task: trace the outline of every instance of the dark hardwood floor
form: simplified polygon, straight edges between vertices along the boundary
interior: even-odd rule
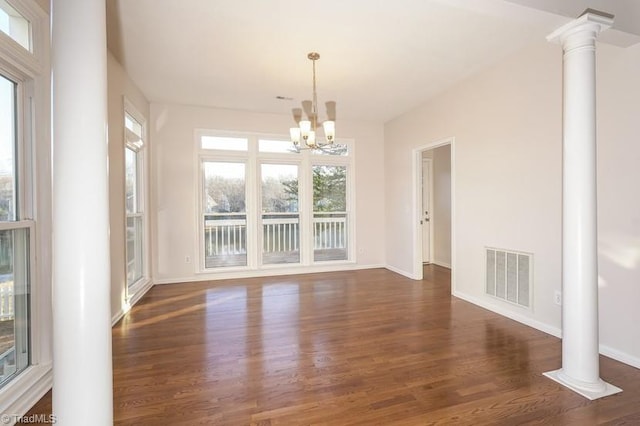
[[[113,328],[114,420],[117,425],[486,425],[542,424],[547,425],[640,425],[640,370],[601,356],[601,376],[625,392],[592,402],[542,376],[543,372],[560,368],[560,340],[450,296],[450,271],[438,266],[425,266],[425,280],[414,281],[383,269],[156,286]],[[29,413],[51,413],[51,397],[48,393]]]

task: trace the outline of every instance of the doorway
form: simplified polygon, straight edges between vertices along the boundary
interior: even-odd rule
[[[413,274],[415,279],[423,279],[423,267],[425,263],[432,264],[452,269],[452,287],[453,285],[454,251],[455,238],[454,227],[454,138],[449,138],[414,149],[414,224],[414,267]]]

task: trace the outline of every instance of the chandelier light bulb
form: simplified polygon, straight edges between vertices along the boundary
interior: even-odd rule
[[[291,140],[296,147],[299,146],[301,135],[301,133],[300,128],[296,127],[292,127],[294,128],[290,128],[290,134]]]
[[[314,148],[316,145],[316,132],[312,130],[308,132],[308,136],[305,140],[306,145],[309,147]]]
[[[303,135],[308,134],[308,132],[312,130],[311,127],[311,121],[307,120],[302,120],[299,122],[300,130]]]
[[[331,120],[328,120],[323,122],[323,125],[324,133],[328,144],[333,143],[335,136],[335,122]]]

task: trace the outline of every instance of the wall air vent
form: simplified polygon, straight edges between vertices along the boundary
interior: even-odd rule
[[[512,303],[522,307],[531,308],[531,300],[533,280],[533,254],[486,247],[486,280],[485,293],[502,300]]]

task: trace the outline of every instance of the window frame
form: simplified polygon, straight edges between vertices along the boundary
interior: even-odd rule
[[[31,19],[24,13],[19,10],[19,8],[14,7],[11,1],[4,0],[0,0],[0,3],[4,3],[18,13],[19,16],[26,21],[27,25],[27,46],[21,43],[18,39],[3,31],[0,31],[3,34],[7,36],[29,52],[33,52],[33,33]],[[6,15],[10,17],[13,16],[5,11]],[[1,6],[0,9],[5,10]],[[9,22],[10,27],[12,22]]]
[[[258,258],[257,264],[259,269],[263,269],[287,267],[295,267],[303,265],[304,253],[306,250],[306,236],[302,231],[307,220],[307,212],[304,208],[302,184],[303,180],[302,163],[301,159],[291,158],[262,158],[258,155],[256,166],[256,188],[257,194],[256,201],[258,210],[255,218],[257,222],[256,230],[257,232],[257,246],[258,250],[256,254]],[[295,165],[298,169],[298,216],[300,233],[299,240],[299,248],[300,250],[299,261],[295,263],[285,263],[281,264],[273,263],[264,263],[263,254],[264,235],[263,232],[263,212],[261,211],[262,203],[262,165]],[[281,154],[279,153],[268,153],[271,154]]]
[[[259,140],[273,140],[288,141],[288,136],[260,133],[196,128],[194,132],[195,145],[197,214],[196,223],[198,236],[195,240],[194,252],[199,259],[195,264],[195,274],[220,274],[244,271],[267,271],[273,269],[305,269],[356,263],[355,240],[356,227],[355,220],[355,144],[351,139],[337,139],[336,143],[348,145],[348,155],[335,156],[315,154],[310,150],[303,150],[299,152],[259,152]],[[247,259],[247,266],[235,267],[205,268],[204,236],[203,175],[203,161],[238,161],[243,159],[246,163]],[[262,220],[261,205],[262,199],[261,164],[290,164],[298,166],[299,181],[300,263],[264,264],[262,258]],[[314,261],[313,248],[313,190],[312,165],[341,165],[347,168],[346,198],[348,223],[347,228],[348,247],[346,260]],[[248,150],[243,151],[203,149],[201,142],[202,136],[215,136],[240,137],[248,139]]]
[[[37,388],[42,389],[52,386],[51,365],[51,336],[53,332],[51,322],[51,278],[52,218],[50,185],[51,181],[51,163],[52,153],[50,135],[50,110],[49,15],[33,0],[10,0],[10,5],[30,22],[30,40],[31,50],[26,49],[7,34],[0,32],[0,68],[5,76],[18,83],[16,132],[20,141],[17,145],[18,166],[16,172],[18,183],[18,220],[1,224],[3,228],[28,227],[29,237],[28,269],[29,283],[29,365],[20,373],[16,375],[0,389],[0,412],[18,412],[26,404],[35,403],[29,389]]]
[[[34,285],[33,280],[33,275],[35,272],[35,266],[36,258],[35,251],[36,237],[35,233],[36,227],[35,221],[31,220],[16,220],[14,221],[0,222],[0,231],[25,231],[27,235],[24,242],[27,246],[28,258],[24,260],[26,264],[26,269],[24,273],[26,276],[25,291],[27,292],[23,295],[27,298],[27,328],[26,345],[27,343],[26,365],[23,369],[15,371],[10,379],[3,384],[0,385],[0,389],[3,389],[10,385],[15,378],[23,373],[33,365],[33,360],[34,336],[32,330],[34,308],[32,298]],[[16,346],[21,339],[14,331],[14,346]],[[17,305],[14,300],[14,312],[18,310]],[[17,262],[14,259],[14,269]],[[13,296],[14,298],[18,295],[14,292]],[[16,350],[16,360],[18,355]],[[16,316],[14,314],[14,322]],[[14,245],[14,251],[16,250]]]
[[[252,239],[248,237],[250,232],[254,232],[252,222],[249,218],[250,212],[254,210],[249,194],[250,182],[250,167],[249,162],[240,155],[222,156],[205,156],[199,157],[198,172],[198,190],[197,194],[198,198],[198,212],[197,228],[198,238],[195,239],[198,243],[196,251],[198,258],[199,271],[210,271],[215,269],[206,267],[205,233],[203,232],[206,221],[205,217],[212,214],[205,211],[204,182],[204,163],[209,162],[218,162],[244,164],[245,168],[245,224],[247,238],[246,242],[247,258],[247,264],[240,266],[231,266],[217,269],[223,269],[226,271],[245,270],[251,266],[253,260],[249,254],[254,249]],[[233,151],[223,151],[228,153]]]
[[[124,217],[125,289],[125,302],[130,304],[132,300],[140,295],[150,281],[149,228],[148,195],[149,197],[148,158],[147,122],[145,117],[127,97],[123,97],[123,112],[122,116],[124,145],[123,150],[123,181],[124,207],[123,211]],[[142,276],[132,283],[128,283],[128,273],[129,269],[127,235],[127,221],[130,217],[142,219],[142,244],[141,248]],[[126,200],[126,160],[127,148],[136,154],[136,213],[127,213]],[[127,139],[127,129],[125,121],[127,114],[141,126],[141,145],[132,144]]]
[[[314,166],[328,166],[345,167],[346,170],[345,199],[346,208],[344,212],[347,220],[347,259],[342,261],[347,261],[354,258],[355,253],[353,249],[354,245],[353,239],[355,231],[354,230],[355,226],[350,225],[353,219],[352,208],[354,197],[351,183],[354,179],[352,169],[353,164],[347,163],[343,161],[323,161],[327,156],[319,156],[311,162],[309,177],[312,180]],[[311,239],[314,239],[313,219],[315,214],[313,198],[313,187],[311,186],[310,190],[311,200],[310,204],[311,226],[308,232]],[[315,264],[325,264],[333,261],[312,261]],[[312,248],[311,257],[313,259],[315,258],[315,249]],[[343,212],[334,212],[338,214]]]
[[[48,58],[48,22],[49,18],[45,12],[32,0],[11,0],[7,2],[30,23],[30,49],[26,48],[7,34],[0,30],[0,56],[14,65],[22,72],[33,77],[40,75],[46,72],[46,67],[42,64],[47,62]]]
[[[38,287],[36,279],[36,232],[39,232],[34,219],[34,210],[36,194],[34,184],[34,167],[35,157],[33,124],[34,120],[33,106],[34,90],[34,80],[37,75],[28,65],[21,69],[5,57],[5,43],[10,43],[9,48],[23,47],[11,37],[1,32],[5,38],[0,41],[0,74],[15,85],[13,93],[14,130],[13,141],[13,217],[9,220],[0,222],[0,231],[24,231],[27,235],[24,242],[27,246],[27,258],[22,260],[26,263],[25,278],[26,315],[27,323],[26,338],[27,352],[24,356],[26,364],[21,370],[17,370],[17,359],[19,355],[16,350],[16,370],[7,381],[0,386],[1,392],[11,386],[14,381],[39,361],[38,351],[42,349],[38,344],[41,330],[34,330],[36,305],[40,291],[35,291]],[[20,337],[15,333],[14,346],[25,336]],[[14,304],[14,312],[19,310],[18,305]],[[18,262],[14,259],[14,267]],[[14,298],[18,295],[14,293]]]

